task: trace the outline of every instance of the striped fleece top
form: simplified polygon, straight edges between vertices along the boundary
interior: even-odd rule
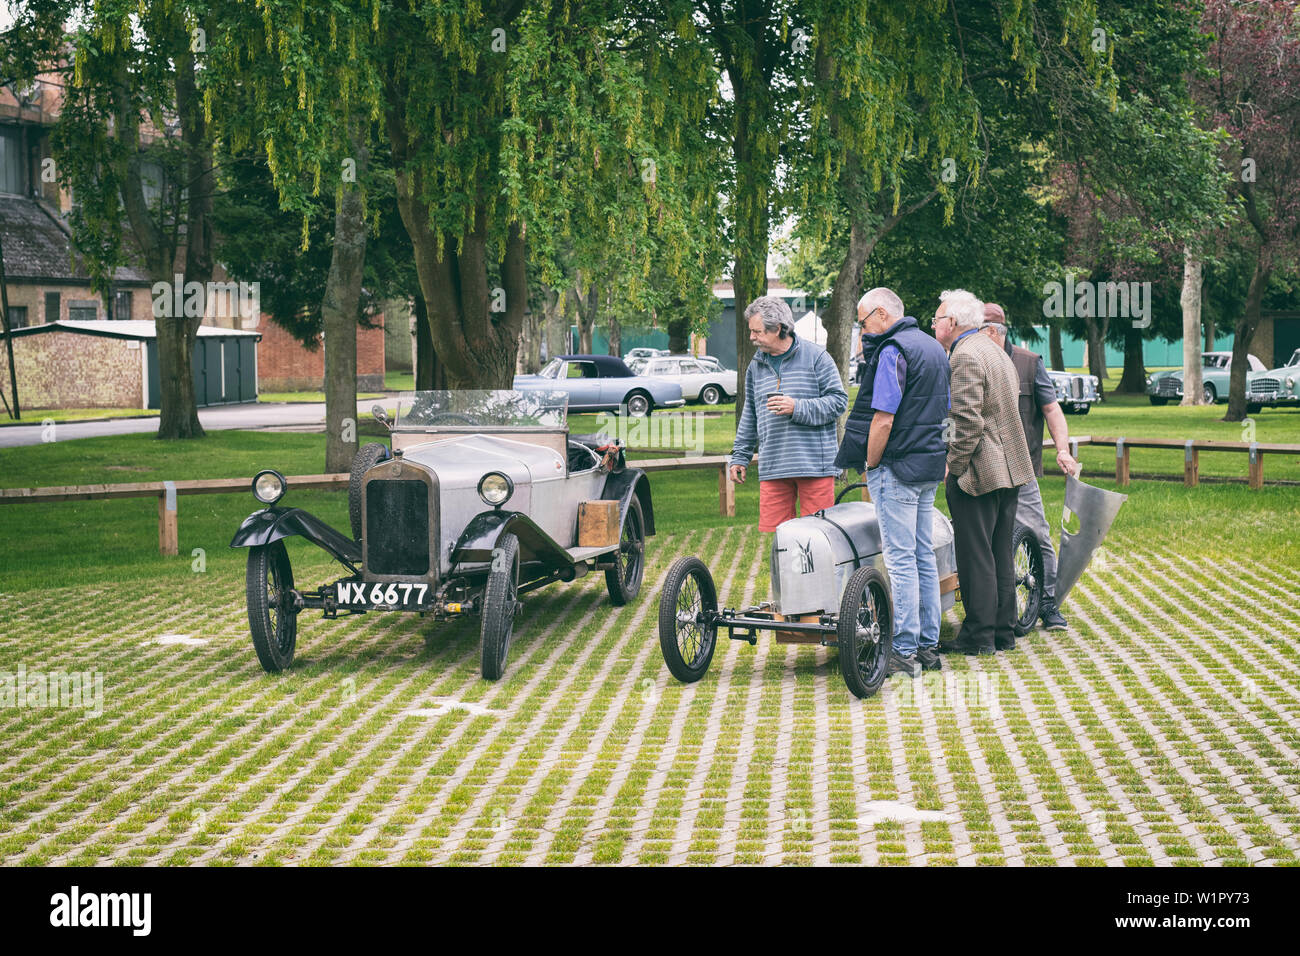
[[[748,466],[757,446],[761,452],[760,479],[834,476],[841,470],[834,465],[837,449],[836,421],[846,410],[848,397],[837,368],[824,348],[793,336],[792,346],[779,358],[779,375],[766,353],[756,352],[745,372],[745,405],[738,418],[737,432],[729,463]],[[775,415],[766,410],[766,396],[777,390],[795,399],[793,416]]]

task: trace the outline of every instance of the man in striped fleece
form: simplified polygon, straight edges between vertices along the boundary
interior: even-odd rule
[[[729,466],[731,480],[743,483],[756,448],[761,449],[760,532],[772,532],[780,523],[796,516],[795,504],[798,497],[799,514],[808,515],[833,504],[837,445],[836,422],[847,406],[847,395],[835,363],[823,348],[795,336],[793,315],[780,297],[764,296],[751,303],[745,310],[751,341],[757,350],[746,371],[744,408],[738,414],[737,431]]]

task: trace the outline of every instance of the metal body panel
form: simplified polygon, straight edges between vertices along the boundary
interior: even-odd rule
[[[773,537],[770,559],[772,587],[775,610],[786,616],[820,613],[837,613],[848,579],[859,566],[873,565],[889,578],[883,557],[878,518],[874,503],[847,500],[814,515],[789,520],[779,525]],[[939,580],[956,573],[954,540],[951,521],[936,508],[934,512],[933,539]],[[950,591],[941,596],[941,606],[945,611],[955,604],[955,593]]]
[[[1067,475],[1058,561],[1055,599],[1059,606],[1086,568],[1093,554],[1107,534],[1127,495],[1098,488],[1084,483],[1072,475]],[[1071,512],[1079,518],[1079,530],[1073,534],[1065,530],[1065,525]]]

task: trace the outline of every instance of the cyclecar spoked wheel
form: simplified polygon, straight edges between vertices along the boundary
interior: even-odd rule
[[[484,591],[481,627],[481,672],[484,679],[497,680],[503,675],[513,627],[513,622],[517,607],[519,560],[519,542],[514,534],[507,532],[500,537],[492,558],[492,568]]]
[[[619,606],[627,604],[638,594],[644,571],[645,538],[643,513],[637,497],[633,495],[623,520],[618,551],[615,555],[616,566],[605,571],[607,588],[612,604]]]
[[[889,654],[892,643],[892,600],[885,575],[875,567],[865,566],[856,570],[848,582],[841,603],[837,625],[837,637],[840,665],[846,685],[857,698],[871,697],[881,688],[887,674]]]
[[[1030,528],[1020,525],[1014,531],[1012,545],[1017,619],[1014,626],[1016,636],[1022,636],[1034,628],[1040,611],[1044,573],[1041,544]]]
[[[716,626],[717,600],[714,582],[708,569],[698,557],[681,557],[671,565],[660,599],[659,610],[659,631],[662,654],[671,672],[679,681],[687,683],[698,681],[707,671],[716,646]]]
[[[291,666],[295,651],[297,611],[293,604],[292,591],[294,585],[291,567],[283,540],[278,540],[268,544],[251,548],[248,556],[246,582],[248,613],[252,641],[260,663],[269,674],[279,672]]]

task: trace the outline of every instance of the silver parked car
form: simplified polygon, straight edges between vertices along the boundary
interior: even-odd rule
[[[637,374],[673,382],[681,387],[683,398],[689,401],[699,401],[707,405],[714,405],[733,399],[737,392],[737,371],[723,369],[718,361],[710,357],[697,358],[689,355],[667,355],[640,360],[632,367]]]
[[[625,408],[630,416],[643,417],[656,408],[677,408],[685,404],[680,386],[673,382],[635,374],[619,357],[603,355],[562,355],[552,359],[535,375],[517,375],[514,379],[514,389],[519,390],[565,391],[569,398],[569,409],[574,412],[611,411],[618,412]]]
[[[1055,388],[1057,400],[1067,414],[1087,415],[1093,403],[1101,401],[1098,377],[1090,375],[1048,370],[1048,374]]]
[[[1263,371],[1249,379],[1247,389],[1248,412],[1253,413],[1265,406],[1272,407],[1293,407],[1300,406],[1300,349],[1296,349],[1288,360],[1278,368]]]
[[[308,608],[322,610],[326,618],[377,611],[420,612],[441,621],[472,613],[481,617],[481,673],[488,680],[502,676],[521,595],[553,581],[568,581],[602,569],[612,604],[622,605],[636,597],[643,577],[645,537],[655,532],[649,480],[642,470],[627,467],[619,443],[602,435],[570,435],[567,426],[567,396],[561,392],[419,392],[402,397],[393,423],[377,405],[375,417],[389,426],[391,446],[376,442],[363,446],[354,460],[349,485],[350,537],[301,509],[278,506],[287,484],[276,471],[263,471],[254,479],[253,493],[266,507],[245,519],[230,546],[249,548],[246,587],[251,636],[259,661],[268,673],[287,669],[295,655],[297,614]],[[333,556],[348,573],[314,590],[296,586],[285,544],[290,537],[302,537]]]

